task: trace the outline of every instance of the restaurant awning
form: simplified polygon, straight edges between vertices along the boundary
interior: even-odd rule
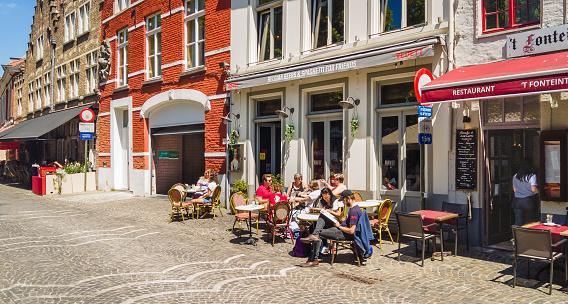
[[[0,132],[0,142],[11,141],[25,141],[36,140],[41,136],[51,131],[70,120],[78,116],[81,110],[91,107],[91,105],[84,106],[52,113],[39,117],[21,122],[4,131]]]
[[[276,68],[234,76],[226,81],[226,86],[227,90],[239,89],[306,78],[370,67],[412,59],[434,56],[434,45],[439,42],[439,37],[431,37],[423,39],[380,48],[336,56],[302,63],[294,64],[279,68]]]
[[[504,61],[455,69],[435,79],[421,88],[422,102],[426,104],[450,101],[457,101],[504,97],[555,92],[568,90],[568,52],[558,53]]]

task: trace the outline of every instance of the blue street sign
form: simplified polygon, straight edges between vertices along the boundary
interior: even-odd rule
[[[93,138],[93,133],[85,133],[81,132],[80,135],[81,140],[92,140]]]
[[[419,106],[419,111],[418,113],[419,117],[425,117],[427,118],[432,116],[432,107],[426,106]]]
[[[432,144],[432,134],[419,133],[419,144]]]

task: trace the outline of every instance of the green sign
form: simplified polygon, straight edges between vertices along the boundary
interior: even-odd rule
[[[179,152],[177,151],[159,151],[159,159],[179,159]]]

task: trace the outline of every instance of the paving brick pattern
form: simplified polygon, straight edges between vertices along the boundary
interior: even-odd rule
[[[438,302],[471,303],[558,303],[568,301],[568,290],[559,285],[563,280],[559,270],[552,296],[548,296],[547,273],[540,274],[539,280],[526,278],[526,263],[521,263],[519,287],[512,289],[512,257],[507,252],[475,248],[468,253],[463,249],[459,256],[445,258],[444,262],[427,260],[421,269],[413,246],[403,245],[403,262],[396,261],[397,245],[383,244],[383,249],[374,246],[375,254],[362,267],[358,267],[351,253],[342,251],[332,267],[327,256],[318,268],[308,269],[297,267],[306,260],[291,256],[291,240],[278,239],[274,248],[266,240],[266,236],[262,231],[257,246],[241,245],[245,238],[229,232],[234,218],[223,210],[224,217],[187,220],[185,224],[177,219],[168,224],[170,205],[165,197],[141,198],[109,192],[51,197],[39,197],[27,191],[0,184],[0,303],[297,303],[434,303]],[[533,265],[533,277],[539,266]]]

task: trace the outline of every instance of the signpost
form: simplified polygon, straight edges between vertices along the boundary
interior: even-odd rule
[[[433,80],[434,78],[431,72],[427,69],[421,69],[415,74],[414,85],[414,89],[415,95],[420,104],[418,113],[419,119],[419,128],[420,160],[420,195],[421,209],[425,209],[425,202],[424,197],[425,185],[424,162],[425,158],[424,147],[425,144],[432,144],[432,122],[431,118],[432,114],[432,108],[427,104],[422,104],[422,95],[421,88],[425,85]]]
[[[85,140],[84,147],[85,145],[85,153],[84,162],[85,160],[84,169],[84,191],[86,191],[87,185],[87,174],[88,144],[88,140],[92,140],[95,127],[93,122],[95,118],[95,114],[93,110],[88,108],[82,110],[79,115],[82,122],[83,123],[79,123],[79,128],[80,136],[81,140]]]

